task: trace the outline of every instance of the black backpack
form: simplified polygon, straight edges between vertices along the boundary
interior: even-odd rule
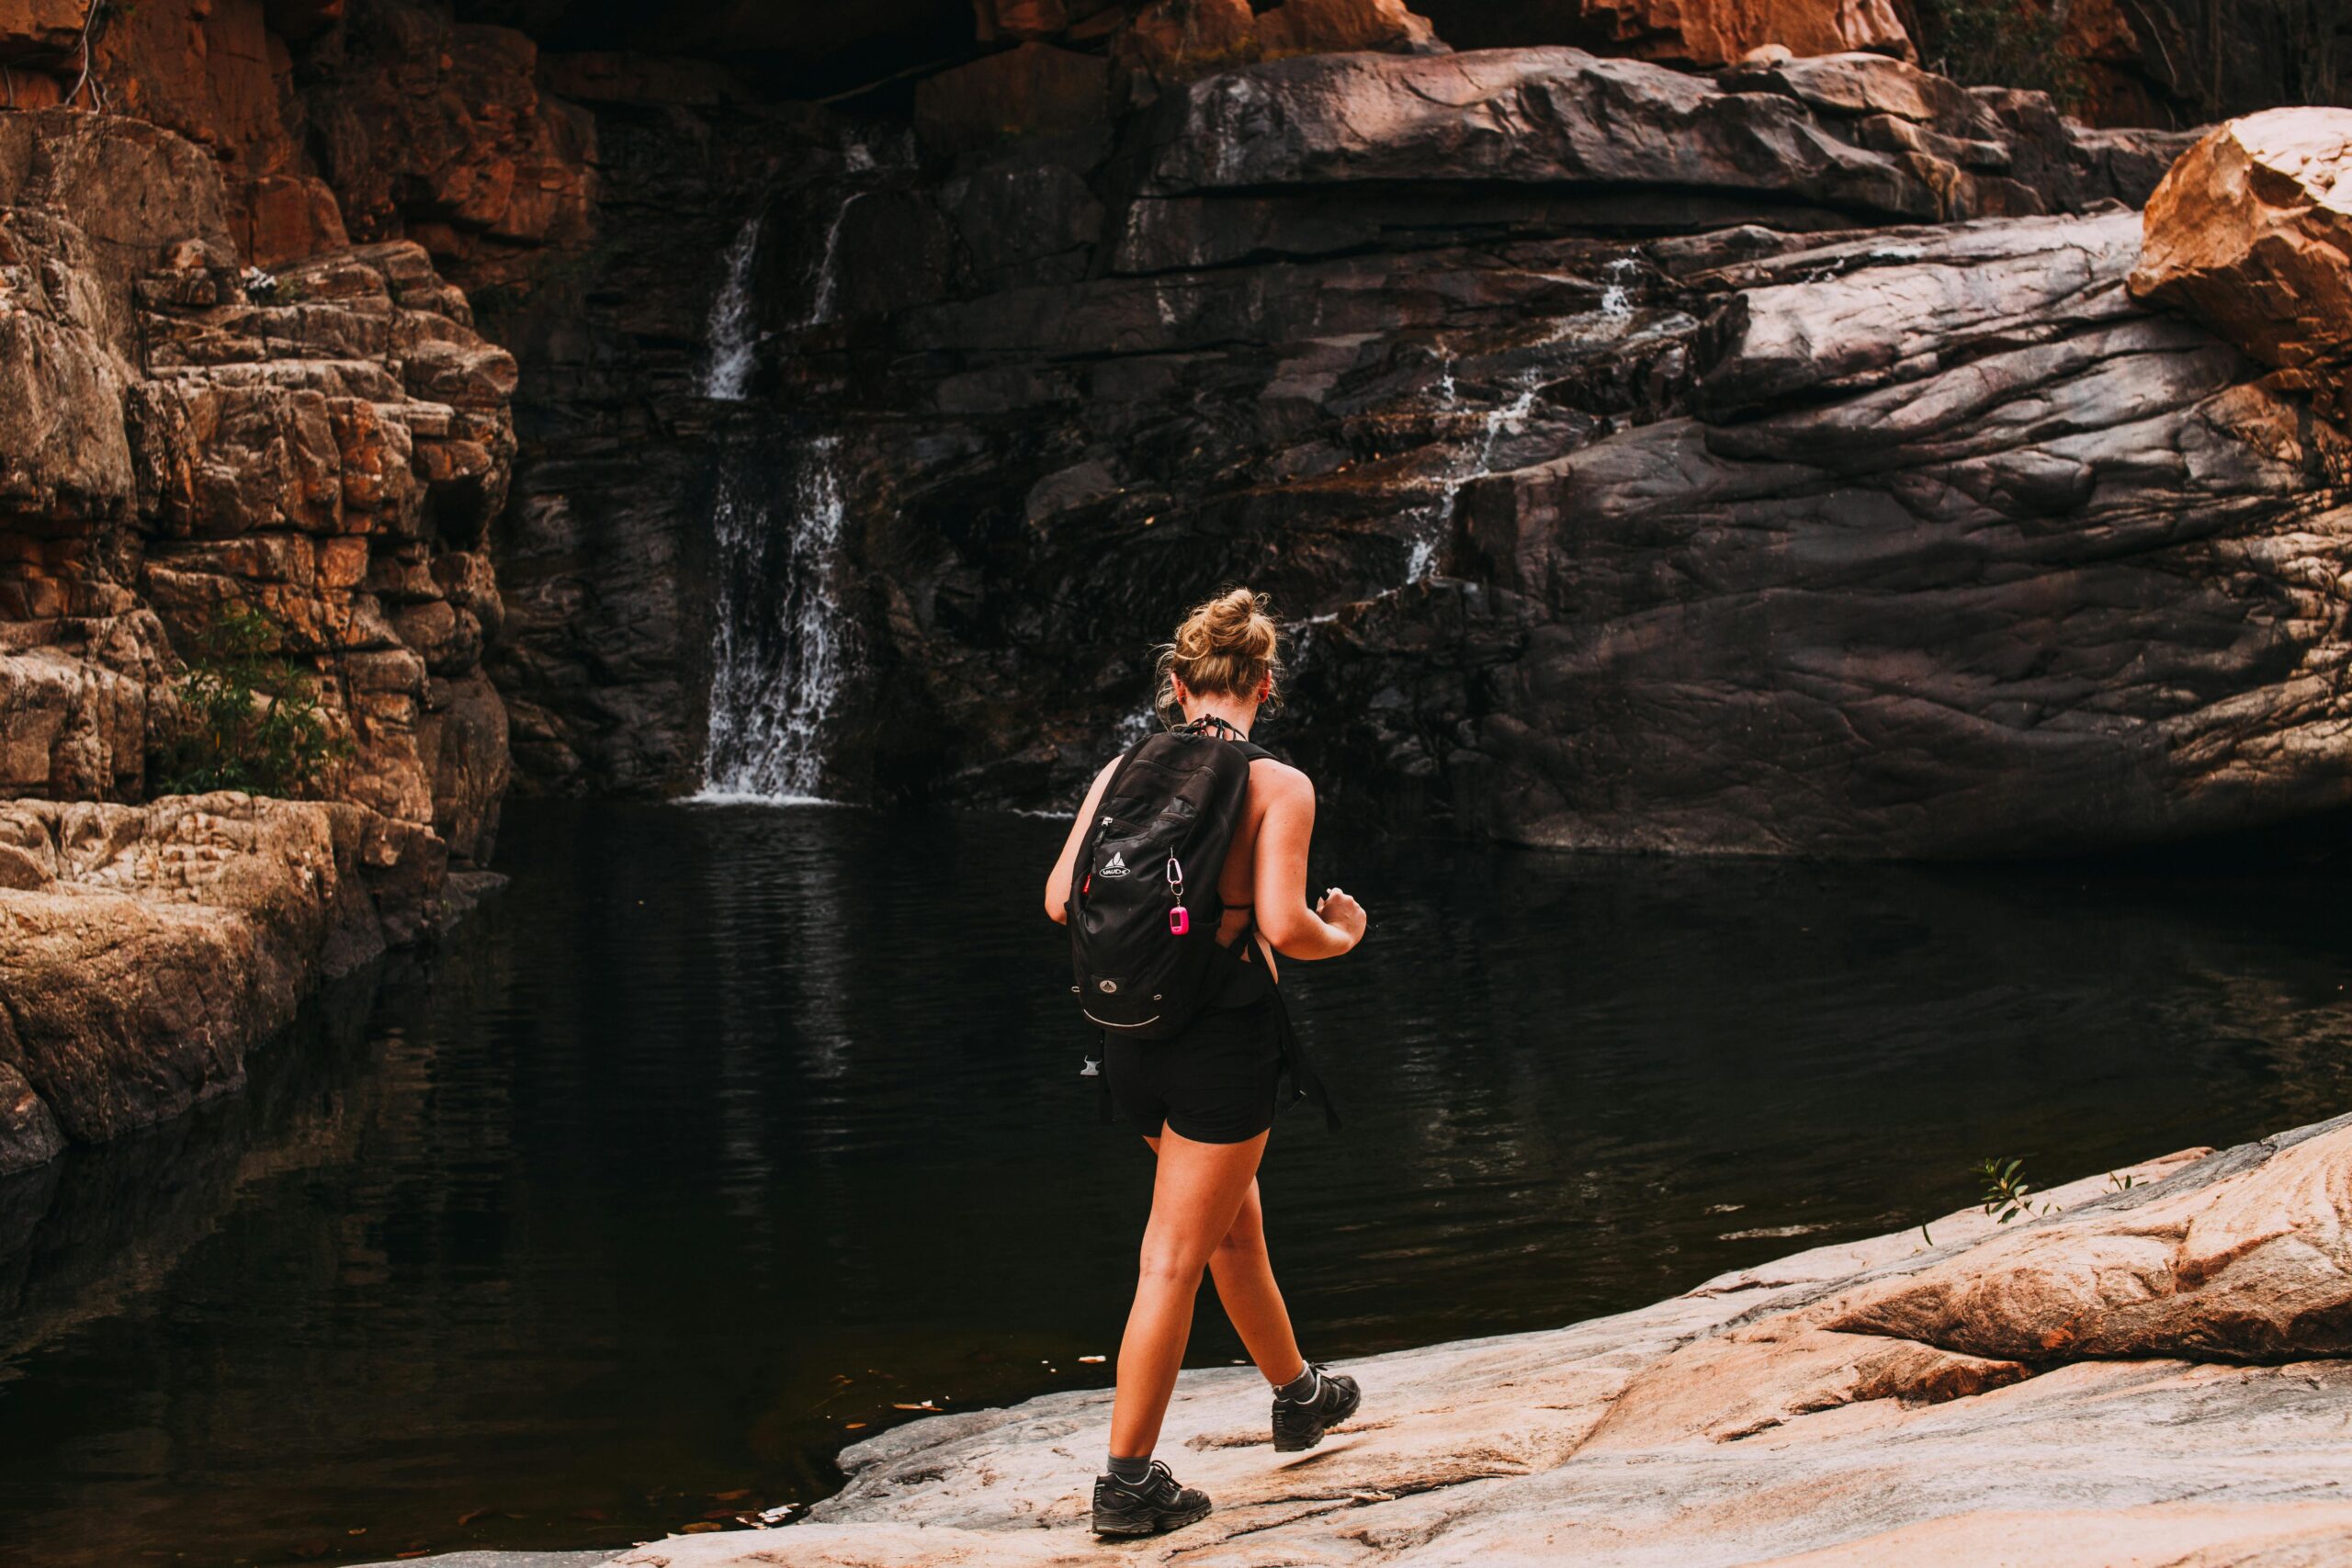
[[[1087,1019],[1111,1035],[1150,1041],[1175,1037],[1223,990],[1236,958],[1216,943],[1223,908],[1217,889],[1222,869],[1247,805],[1250,761],[1272,754],[1250,742],[1227,740],[1194,725],[1150,736],[1128,751],[1112,776],[1080,849],[1066,908],[1076,995]]]

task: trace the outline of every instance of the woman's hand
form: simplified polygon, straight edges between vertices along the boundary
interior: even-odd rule
[[[1362,906],[1342,889],[1333,887],[1327,890],[1315,907],[1317,916],[1346,934],[1351,950],[1363,939],[1367,925],[1367,916]]]

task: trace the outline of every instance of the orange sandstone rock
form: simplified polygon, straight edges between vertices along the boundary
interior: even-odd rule
[[[2295,107],[2271,110],[2225,123],[2191,148],[2160,183],[2144,209],[2143,257],[2129,280],[2135,297],[2181,308],[2257,359],[2301,375],[2352,356],[2352,109]]]
[[[1861,50],[1914,60],[1917,49],[1891,0],[1576,0],[1586,24],[1626,53],[1711,68],[1732,63],[1759,47],[1780,44],[1800,57]]]
[[[1181,80],[1258,58],[1257,21],[1247,0],[1159,0],[1138,13],[1117,41],[1115,51],[1121,59],[1163,80]]]
[[[1283,4],[1256,18],[1260,50],[1266,58],[1295,54],[1367,51],[1392,52],[1442,52],[1430,20],[1409,10],[1404,0],[1284,0]]]

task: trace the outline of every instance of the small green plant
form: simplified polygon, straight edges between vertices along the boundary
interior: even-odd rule
[[[2108,1175],[2108,1180],[2110,1187],[2116,1191],[2128,1191],[2137,1185],[2137,1178],[2130,1174],[2120,1174],[2110,1171]]]
[[[175,684],[176,710],[166,722],[164,738],[151,759],[151,777],[158,794],[196,794],[222,789],[288,796],[317,794],[327,787],[353,750],[351,741],[331,730],[312,680],[270,651],[277,641],[277,629],[266,617],[245,606],[232,606],[219,614],[196,637],[184,671]]]
[[[2083,62],[2068,44],[2061,8],[2043,0],[1919,0],[1923,50],[1928,68],[1965,85],[2009,86],[2045,92],[2063,111],[2080,107],[2088,85]]]
[[[2027,1217],[2052,1213],[2053,1208],[2046,1204],[2036,1205],[2034,1189],[2022,1172],[2022,1158],[2008,1159],[1986,1158],[1977,1169],[1984,1183],[1983,1211],[2004,1225],[2021,1215]]]

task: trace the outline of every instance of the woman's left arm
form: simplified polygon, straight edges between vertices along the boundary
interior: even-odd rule
[[[1065,842],[1046,882],[1044,900],[1046,914],[1057,923],[1065,923],[1076,859],[1088,828],[1120,760],[1114,757],[1098,774],[1074,820]]]

